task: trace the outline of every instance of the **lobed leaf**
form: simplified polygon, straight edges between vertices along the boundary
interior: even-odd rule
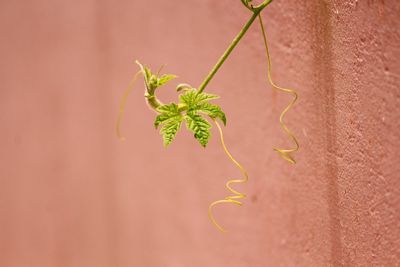
[[[207,144],[211,134],[210,135],[210,130],[211,126],[210,123],[199,115],[191,112],[189,112],[185,115],[186,125],[189,130],[190,130],[194,133],[194,137],[198,140],[203,147],[206,147]]]
[[[226,126],[226,116],[225,114],[219,106],[205,102],[197,106],[195,110],[198,112],[206,114],[212,118],[219,118]]]
[[[158,109],[157,109],[160,113],[156,118],[154,124],[155,128],[158,128],[159,125],[162,124],[168,120],[177,117],[182,116],[179,111],[178,108],[178,106],[174,103],[170,103],[172,104],[169,104],[158,107]]]
[[[165,147],[171,144],[180,128],[183,120],[183,116],[179,115],[181,116],[176,116],[169,119],[163,122],[163,125],[160,131],[163,137],[163,142]]]
[[[200,104],[210,100],[217,99],[219,98],[219,96],[212,94],[205,93],[201,92],[203,93],[198,94],[196,100],[196,104]]]
[[[155,120],[154,122],[154,126],[156,129],[160,126],[159,125],[163,123],[169,119],[173,118],[174,117],[168,114],[163,113],[163,114],[158,115]]]
[[[184,94],[179,95],[179,99],[181,103],[185,104],[189,107],[193,106],[195,102],[196,94],[197,91],[194,89],[190,89],[192,90],[186,90]]]
[[[205,93],[197,93],[199,92],[195,89],[190,89],[192,90],[188,90],[183,94],[179,96],[180,102],[186,104],[189,108],[190,109],[195,108],[196,105],[203,103],[210,100],[217,99],[219,98],[219,96],[211,94]]]
[[[175,114],[179,113],[178,109],[178,105],[175,104],[175,103],[171,103],[169,104],[163,105],[157,108],[157,112],[158,111],[161,113]]]

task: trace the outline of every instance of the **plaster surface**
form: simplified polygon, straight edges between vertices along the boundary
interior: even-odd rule
[[[129,99],[122,129],[127,141],[121,144],[115,136],[114,127],[122,92],[137,69],[135,58],[155,69],[166,62],[165,71],[179,75],[179,79],[159,92],[165,102],[176,100],[175,85],[182,82],[198,85],[251,14],[237,1],[226,0],[180,1],[80,1],[0,1],[0,126],[0,267],[133,266],[160,267],[201,266],[260,267],[273,266],[400,266],[400,133],[400,2],[395,0],[349,0],[275,1],[263,12],[273,63],[273,77],[277,84],[297,89],[301,99],[287,115],[287,123],[300,140],[301,150],[296,156],[298,164],[291,165],[281,159],[271,148],[290,144],[278,124],[278,117],[290,97],[272,90],[266,80],[266,64],[259,27],[255,24],[206,90],[221,95],[219,102],[227,114],[226,141],[232,153],[248,170],[251,180],[239,189],[247,195],[242,207],[227,205],[215,208],[216,218],[229,230],[228,234],[218,233],[207,218],[207,209],[210,202],[228,196],[224,185],[227,179],[241,175],[222,152],[215,129],[207,149],[201,148],[184,128],[169,149],[164,149],[159,134],[153,127],[154,114],[148,110],[144,101],[142,84],[138,84]]]

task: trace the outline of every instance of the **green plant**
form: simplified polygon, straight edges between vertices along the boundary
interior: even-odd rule
[[[219,98],[217,95],[209,94],[201,92],[187,84],[181,84],[177,86],[177,92],[184,91],[179,96],[179,103],[162,104],[155,96],[155,91],[164,84],[177,77],[175,75],[165,74],[161,76],[152,73],[150,69],[142,65],[137,61],[144,76],[146,91],[145,96],[149,104],[158,114],[154,123],[155,128],[161,127],[160,133],[163,135],[164,146],[168,146],[173,141],[184,120],[188,129],[193,132],[195,137],[204,148],[207,144],[210,136],[210,132],[211,124],[202,116],[206,115],[213,119],[218,118],[226,125],[226,117],[223,111],[218,105],[212,104],[208,101]]]
[[[155,128],[159,128],[163,139],[164,146],[170,145],[184,122],[187,129],[193,132],[195,139],[205,148],[211,135],[210,130],[212,126],[207,119],[209,119],[216,125],[219,132],[222,146],[225,152],[232,162],[239,168],[243,175],[244,179],[231,179],[226,184],[227,189],[234,195],[215,201],[209,205],[209,215],[211,220],[218,229],[224,232],[226,230],[218,224],[213,215],[212,209],[215,205],[223,203],[230,203],[238,205],[242,205],[241,199],[246,196],[232,188],[231,185],[235,183],[243,183],[248,181],[248,174],[239,162],[236,161],[228,150],[224,140],[222,129],[217,120],[222,121],[226,126],[226,115],[219,106],[209,102],[220,97],[216,95],[203,92],[209,83],[246,33],[258,16],[266,53],[268,65],[268,80],[273,87],[278,90],[293,95],[293,99],[280,115],[279,121],[283,129],[294,142],[295,147],[290,149],[274,148],[284,159],[291,163],[295,163],[292,153],[296,152],[300,148],[297,140],[285,124],[283,120],[285,115],[297,100],[297,94],[294,90],[277,86],[272,80],[271,75],[271,63],[265,30],[260,13],[273,1],[267,0],[256,6],[252,5],[252,0],[241,0],[242,4],[252,12],[252,16],[239,33],[198,88],[195,88],[187,84],[180,84],[175,88],[179,94],[179,101],[175,103],[164,104],[156,97],[156,91],[168,82],[178,77],[171,74],[166,74],[160,75],[161,68],[157,73],[153,73],[149,68],[136,61],[140,68],[140,70],[134,77],[123,97],[120,107],[120,112],[117,123],[117,133],[120,138],[123,139],[120,133],[120,125],[123,115],[127,97],[132,89],[133,84],[140,75],[144,76],[145,92],[145,98],[149,107],[157,113],[154,123]]]

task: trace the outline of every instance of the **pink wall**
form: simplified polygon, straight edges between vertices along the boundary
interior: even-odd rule
[[[217,218],[230,232],[224,235],[214,229],[208,220],[207,209],[209,203],[226,195],[224,184],[228,178],[239,174],[225,156],[219,144],[216,131],[207,149],[202,149],[187,131],[182,131],[169,149],[163,149],[159,135],[152,125],[154,114],[148,111],[143,99],[143,88],[139,85],[130,97],[123,129],[127,141],[122,145],[115,137],[114,128],[120,96],[136,69],[133,60],[138,59],[154,68],[168,62],[166,71],[180,75],[179,81],[198,85],[250,15],[237,0],[169,1],[60,1],[38,0],[34,1],[1,1],[0,6],[0,148],[0,266],[9,267],[86,266],[155,266],[228,266],[232,267],[299,266],[400,266],[400,151],[400,4],[397,0],[339,1],[274,1],[264,14],[273,60],[273,75],[279,84],[298,89],[301,99],[286,119],[297,134],[302,146],[295,167],[285,162],[271,149],[276,145],[283,146],[288,142],[277,123],[278,114],[289,100],[287,96],[274,92],[266,82],[262,42],[258,26],[253,27],[207,89],[222,96],[218,102],[228,114],[227,142],[232,152],[248,169],[251,181],[240,189],[248,195],[243,207],[228,205],[215,208]],[[166,101],[175,99],[174,84],[159,96]]]

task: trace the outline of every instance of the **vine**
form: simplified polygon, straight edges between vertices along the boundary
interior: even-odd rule
[[[241,164],[232,156],[226,146],[222,129],[218,121],[219,119],[226,127],[226,116],[221,107],[209,102],[220,97],[219,96],[203,92],[223,64],[257,18],[258,16],[264,43],[268,67],[267,77],[270,84],[277,90],[293,95],[293,99],[280,115],[279,122],[283,129],[294,143],[296,147],[289,149],[274,148],[284,159],[291,163],[296,163],[292,153],[296,152],[300,147],[296,138],[283,121],[284,117],[288,111],[294,104],[298,97],[295,90],[277,86],[273,81],[271,77],[271,62],[264,25],[260,14],[264,8],[270,4],[273,0],[267,0],[256,6],[252,4],[252,0],[241,0],[242,4],[252,12],[252,16],[244,26],[198,88],[195,88],[188,84],[180,84],[176,87],[176,91],[179,92],[178,102],[166,104],[162,103],[156,96],[156,90],[177,77],[172,74],[166,74],[160,75],[162,67],[155,74],[149,68],[136,61],[140,69],[134,76],[124,94],[120,104],[120,108],[116,128],[117,134],[121,141],[126,140],[121,134],[120,127],[123,116],[127,98],[132,90],[134,84],[140,75],[144,77],[145,92],[144,96],[149,107],[151,109],[157,113],[154,123],[155,128],[159,130],[162,136],[164,146],[170,145],[175,138],[183,123],[185,123],[187,129],[193,133],[195,139],[199,142],[201,146],[206,147],[211,135],[210,130],[212,127],[210,123],[207,119],[208,118],[215,124],[219,132],[221,144],[225,153],[232,162],[239,168],[243,175],[243,179],[234,179],[230,180],[226,183],[226,187],[233,195],[224,198],[213,202],[209,206],[208,213],[211,221],[222,233],[227,231],[221,226],[220,226],[214,217],[212,210],[214,206],[224,203],[231,203],[237,205],[242,205],[241,199],[245,198],[245,195],[237,191],[230,186],[233,184],[248,182],[248,174]]]

